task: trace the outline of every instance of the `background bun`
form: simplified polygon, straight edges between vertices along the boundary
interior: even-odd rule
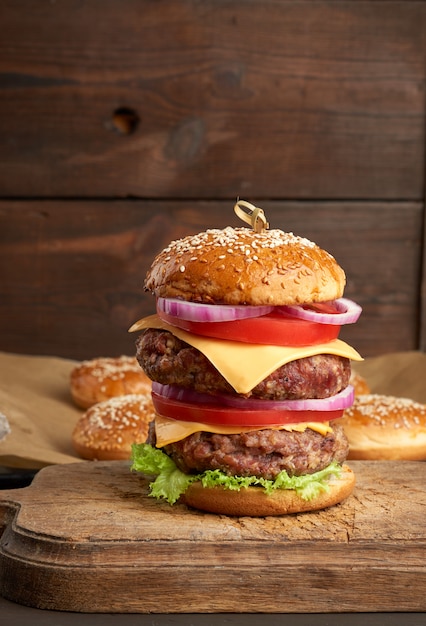
[[[353,369],[352,368],[349,384],[353,386],[354,388],[355,395],[371,394],[371,390],[365,378]]]
[[[200,482],[193,483],[181,498],[184,503],[194,508],[213,513],[237,516],[262,516],[280,515],[312,511],[323,509],[341,502],[351,494],[355,485],[355,475],[347,465],[343,465],[343,470],[340,478],[331,478],[329,491],[323,493],[313,500],[307,501],[302,499],[292,490],[277,490],[268,496],[261,488],[251,487],[237,491],[228,490],[218,487],[204,488]]]
[[[426,406],[409,399],[377,394],[356,396],[353,406],[345,410],[342,423],[349,442],[349,459],[374,460],[426,460]]]
[[[110,399],[92,406],[85,413],[77,422],[72,434],[72,442],[75,450],[80,457],[89,460],[126,460],[131,458],[131,447],[133,443],[144,443],[147,438],[150,424],[155,415],[150,393],[145,394],[131,394]]]
[[[334,258],[311,241],[277,229],[263,231],[259,233],[247,228],[228,228],[223,230],[213,229],[172,242],[155,258],[146,278],[145,287],[157,296],[209,303],[260,305],[264,304],[279,305],[327,301],[342,297],[345,285],[345,274]]]
[[[129,394],[150,393],[152,383],[142,370],[135,357],[123,356],[116,357],[101,357],[81,362],[71,371],[70,380],[70,389],[73,400],[78,407],[85,409],[110,398]]]

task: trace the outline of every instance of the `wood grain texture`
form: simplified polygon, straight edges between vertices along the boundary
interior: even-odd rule
[[[306,235],[333,252],[348,274],[347,294],[364,305],[363,317],[346,335],[366,356],[426,347],[424,267],[424,170],[426,54],[426,3],[415,1],[267,1],[215,0],[198,1],[74,0],[40,4],[30,0],[3,3],[0,45],[0,244],[0,271],[2,330],[0,350],[80,357],[133,351],[133,339],[126,331],[135,318],[153,311],[152,298],[142,292],[143,276],[155,252],[173,238],[211,226],[227,225],[232,199],[238,196],[264,203],[275,225]]]
[[[423,591],[426,583],[424,510],[426,505],[426,465],[422,463],[374,462],[351,462],[358,479],[355,491],[344,503],[320,512],[269,518],[235,518],[206,514],[186,508],[182,503],[171,507],[147,497],[147,479],[130,472],[127,462],[90,462],[44,468],[29,487],[22,490],[0,492],[0,524],[4,530],[0,546],[0,592],[8,599],[39,608],[94,612],[267,612],[425,611],[426,605]]]
[[[154,298],[142,290],[145,274],[155,254],[173,239],[214,226],[238,225],[238,221],[233,212],[233,202],[181,201],[123,201],[107,202],[83,201],[0,202],[0,278],[3,296],[0,302],[2,325],[0,350],[81,358],[134,352],[134,336],[126,331],[135,320],[154,311]],[[365,356],[418,348],[419,304],[422,246],[419,236],[422,226],[422,207],[421,203],[289,202],[258,201],[266,212],[271,225],[308,237],[332,253],[347,273],[346,295],[360,303],[364,310],[358,324],[343,329],[342,337],[351,343]]]
[[[3,197],[175,197],[222,198],[240,196],[279,198],[420,199],[424,194],[424,112],[426,3],[417,1],[319,2],[216,0],[161,1],[67,0],[51,3],[17,0],[2,7],[2,35],[0,43],[0,158],[0,186]],[[123,108],[133,111],[139,123],[126,135],[126,122],[114,115]]]

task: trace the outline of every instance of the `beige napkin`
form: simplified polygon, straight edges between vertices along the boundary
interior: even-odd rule
[[[0,443],[0,465],[17,468],[38,469],[50,464],[67,463],[80,460],[72,448],[71,435],[74,426],[82,412],[73,405],[69,389],[69,374],[77,362],[58,358],[9,354],[0,352],[0,410],[7,418],[11,431]]]
[[[370,386],[373,393],[397,396],[410,398],[421,403],[426,403],[426,354],[415,351],[408,352],[392,353],[377,357],[366,359],[365,361],[353,363],[353,369],[363,375]]]

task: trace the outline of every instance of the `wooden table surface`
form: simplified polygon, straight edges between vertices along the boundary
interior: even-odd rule
[[[181,504],[171,507],[147,497],[148,480],[130,472],[127,462],[76,463],[48,467],[39,472],[28,488],[0,491],[0,525],[4,530],[0,546],[0,593],[14,602],[42,609],[103,613],[316,613],[426,610],[426,530],[424,522],[426,503],[426,464],[419,462],[358,462],[351,463],[358,480],[354,494],[341,504],[323,511],[293,516],[261,518],[216,516],[192,510]]]
[[[5,624],[12,624],[16,626],[70,626],[136,626],[260,626],[327,626],[393,626],[425,626],[426,620],[426,613],[381,613],[315,614],[242,614],[223,613],[219,615],[211,614],[96,614],[49,611],[31,608],[13,603],[0,597],[0,614]]]

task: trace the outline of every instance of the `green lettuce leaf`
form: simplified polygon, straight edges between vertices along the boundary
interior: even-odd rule
[[[341,473],[341,467],[337,462],[333,462],[324,469],[313,474],[300,476],[289,476],[285,470],[278,475],[275,480],[253,477],[228,476],[219,470],[209,470],[197,475],[188,475],[179,470],[172,459],[160,450],[148,444],[133,444],[132,449],[132,462],[131,469],[147,475],[156,475],[155,480],[150,483],[150,495],[157,498],[163,498],[171,504],[175,503],[193,482],[201,481],[204,487],[220,486],[232,490],[238,490],[252,486],[263,487],[268,495],[277,489],[293,489],[303,500],[310,500],[316,497],[322,492],[329,489],[328,481],[332,476],[339,477]]]
[[[191,476],[184,473],[178,469],[173,460],[159,449],[147,444],[134,444],[132,447],[132,462],[131,469],[149,475],[156,475],[157,477],[150,485],[151,490],[150,495],[157,498],[165,498],[170,504],[174,504],[187,489],[191,483],[199,479],[195,476]]]

